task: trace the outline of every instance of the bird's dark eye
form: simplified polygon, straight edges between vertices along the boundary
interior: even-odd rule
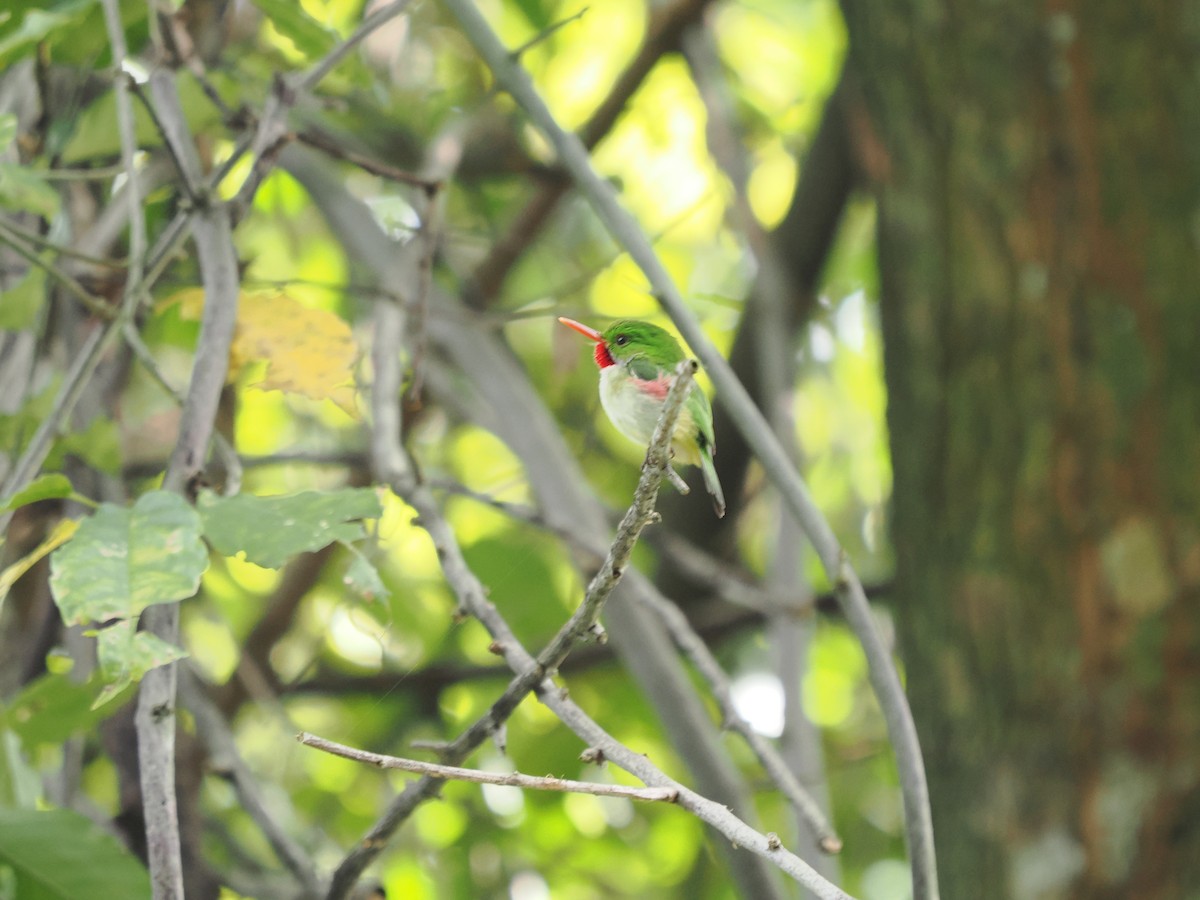
[[[619,335],[614,339],[614,343],[619,346],[623,346],[627,343],[629,339],[627,335]]]

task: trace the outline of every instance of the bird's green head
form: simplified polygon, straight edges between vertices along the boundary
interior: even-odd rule
[[[617,320],[601,332],[570,319],[560,318],[560,322],[577,331],[596,343],[594,354],[597,365],[602,369],[617,363],[626,363],[635,359],[644,359],[660,367],[672,368],[684,359],[684,353],[676,339],[666,330],[656,325],[638,320]]]

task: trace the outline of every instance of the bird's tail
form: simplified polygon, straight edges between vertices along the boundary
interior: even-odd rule
[[[704,447],[701,451],[701,460],[700,465],[706,489],[711,496],[715,513],[719,517],[724,517],[726,505],[722,488],[718,478],[711,452]]]

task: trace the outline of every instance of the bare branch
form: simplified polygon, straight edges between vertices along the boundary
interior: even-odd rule
[[[72,295],[92,314],[104,320],[110,320],[115,317],[116,311],[101,299],[90,292],[74,278],[54,264],[44,259],[25,244],[23,239],[10,231],[6,222],[0,218],[0,242],[8,247],[28,263],[41,269],[54,281]]]
[[[303,732],[296,736],[300,743],[344,758],[373,765],[380,768],[393,769],[425,775],[441,780],[457,780],[475,783],[511,786],[527,789],[621,797],[639,800],[673,803],[678,799],[678,792],[668,788],[652,788],[579,781],[548,776],[537,777],[516,772],[505,774],[445,765],[373,753],[354,748]]]
[[[186,397],[169,382],[131,321],[127,322],[122,331],[124,339],[135,356],[151,377],[165,392],[181,406],[185,405]],[[242,478],[243,466],[235,448],[221,432],[214,431],[212,437],[213,449],[226,475],[224,494],[231,495],[239,492]]]
[[[127,52],[118,0],[103,0],[104,14],[115,72],[115,95],[118,131],[120,136],[123,168],[130,190],[126,193],[130,227],[130,244],[127,292],[136,295],[141,282],[147,244],[145,217],[138,188],[138,173],[135,161],[137,146],[132,106],[129,96],[130,79],[124,70]]]
[[[210,443],[221,390],[224,385],[237,310],[239,288],[237,260],[227,208],[206,201],[191,221],[205,293],[205,305],[188,392],[183,406],[177,441],[169,460],[163,484],[165,489],[184,494],[203,467]],[[175,785],[176,663],[147,671],[139,687],[136,716],[139,767],[151,877],[155,899],[182,897],[182,867]],[[164,136],[181,167],[182,177],[194,187],[203,184],[200,162],[179,99],[173,73],[159,68],[150,75],[150,89]],[[142,614],[143,629],[175,646],[179,643],[179,604],[153,605]]]

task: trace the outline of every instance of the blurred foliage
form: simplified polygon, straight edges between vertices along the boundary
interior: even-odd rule
[[[255,554],[248,543],[265,529],[262,508],[230,510],[225,525],[206,524],[211,550],[199,597],[184,604],[183,644],[204,672],[217,683],[233,678],[241,648],[280,585],[284,560],[338,538],[361,543],[334,551],[269,655],[281,701],[244,705],[234,723],[239,747],[277,812],[326,873],[358,842],[405,779],[296,746],[299,728],[374,750],[405,755],[412,741],[450,739],[484,712],[508,679],[477,622],[459,622],[432,543],[402,500],[372,495],[368,505],[314,536]],[[246,289],[232,389],[232,442],[246,458],[245,501],[341,488],[364,449],[363,398],[349,387],[367,365],[357,355],[374,292],[292,175],[271,172],[235,233]],[[674,807],[451,783],[400,832],[374,873],[392,898],[732,897],[722,864],[700,823]],[[537,172],[552,162],[544,142],[522,121],[437,3],[419,5],[369,38],[295,112],[293,125],[331,135],[340,145],[394,166],[416,168],[422,148],[448,128],[466,128],[468,155],[447,193],[439,284],[458,289],[538,187]],[[845,217],[814,319],[799,344],[794,411],[806,478],[868,581],[886,579],[892,565],[883,522],[890,489],[873,256],[873,208],[857,201]],[[714,341],[728,349],[755,276],[743,238],[730,224],[731,187],[705,146],[705,108],[684,61],[670,54],[660,61],[595,152],[597,167],[618,186]],[[668,327],[640,274],[577,199],[568,196],[514,267],[490,312],[559,420],[597,492],[615,509],[629,502],[642,452],[614,431],[599,409],[594,370],[579,342],[554,326],[554,315],[646,317]],[[750,165],[749,200],[766,228],[780,222],[846,47],[834,0],[751,0],[714,6],[711,18]],[[49,112],[40,140],[21,144],[21,164],[0,167],[0,201],[48,221],[50,234],[69,234],[57,167],[104,168],[120,161],[109,55],[99,3],[17,0],[0,15],[0,63],[33,62],[62,75],[60,105]],[[822,729],[846,889],[869,900],[906,896],[899,800],[891,758],[857,645],[838,621],[820,621],[802,691],[807,712]],[[646,34],[647,8],[631,0],[586,7],[538,0],[488,0],[483,10],[530,72],[562,124],[577,128],[602,103]],[[444,493],[446,511],[471,565],[520,638],[535,648],[552,635],[580,597],[582,581],[560,539],[470,498]],[[260,110],[277,74],[304,71],[362,19],[360,0],[258,0],[234,6],[225,48],[208,68],[212,88],[230,110]],[[59,437],[48,471],[79,462],[105,472],[160,472],[174,442],[178,408],[141,367],[133,366],[119,395],[119,417],[102,416]],[[532,502],[521,463],[495,435],[431,401],[411,416],[408,441],[427,478],[513,503]],[[62,763],[54,746],[122,704],[92,709],[99,687],[59,674],[45,675],[2,703],[0,741],[14,735],[30,765],[46,773]],[[568,676],[572,696],[615,736],[685,783],[690,779],[643,695],[615,663],[603,662]],[[629,783],[623,772],[580,763],[580,742],[534,699],[526,699],[508,724],[506,752],[485,747],[471,765]],[[182,258],[157,287],[142,333],[169,382],[186,385],[197,328],[195,263]],[[207,854],[217,872],[272,871],[278,863],[226,780],[208,777],[203,786]],[[330,160],[386,232],[403,241],[419,222],[420,191]],[[758,625],[713,639],[734,679],[749,679],[747,715],[777,702],[779,691],[761,630]],[[209,167],[230,159],[237,135],[191,73],[179,71],[181,100]],[[745,566],[762,574],[771,561],[774,505],[756,475],[737,535]],[[0,415],[0,453],[20,453],[54,396],[59,375],[46,370],[21,403]],[[0,303],[0,328],[45,330],[46,279],[35,269]],[[737,740],[725,741],[755,785],[766,828],[790,835],[790,813]],[[116,813],[115,772],[103,753],[92,753],[81,786],[93,808]],[[146,5],[121,3],[131,54],[147,50]],[[152,236],[173,216],[179,199],[158,189],[145,205]],[[147,153],[163,144],[153,121],[138,103],[138,138]],[[245,160],[232,169],[220,192],[232,197],[247,172]],[[325,514],[298,508],[271,519],[313,523]],[[33,502],[68,496],[57,482],[41,482]],[[0,143],[20,142],[8,118],[0,122]],[[807,574],[817,590],[825,586],[814,560]],[[133,483],[135,495],[157,484],[154,476]]]

